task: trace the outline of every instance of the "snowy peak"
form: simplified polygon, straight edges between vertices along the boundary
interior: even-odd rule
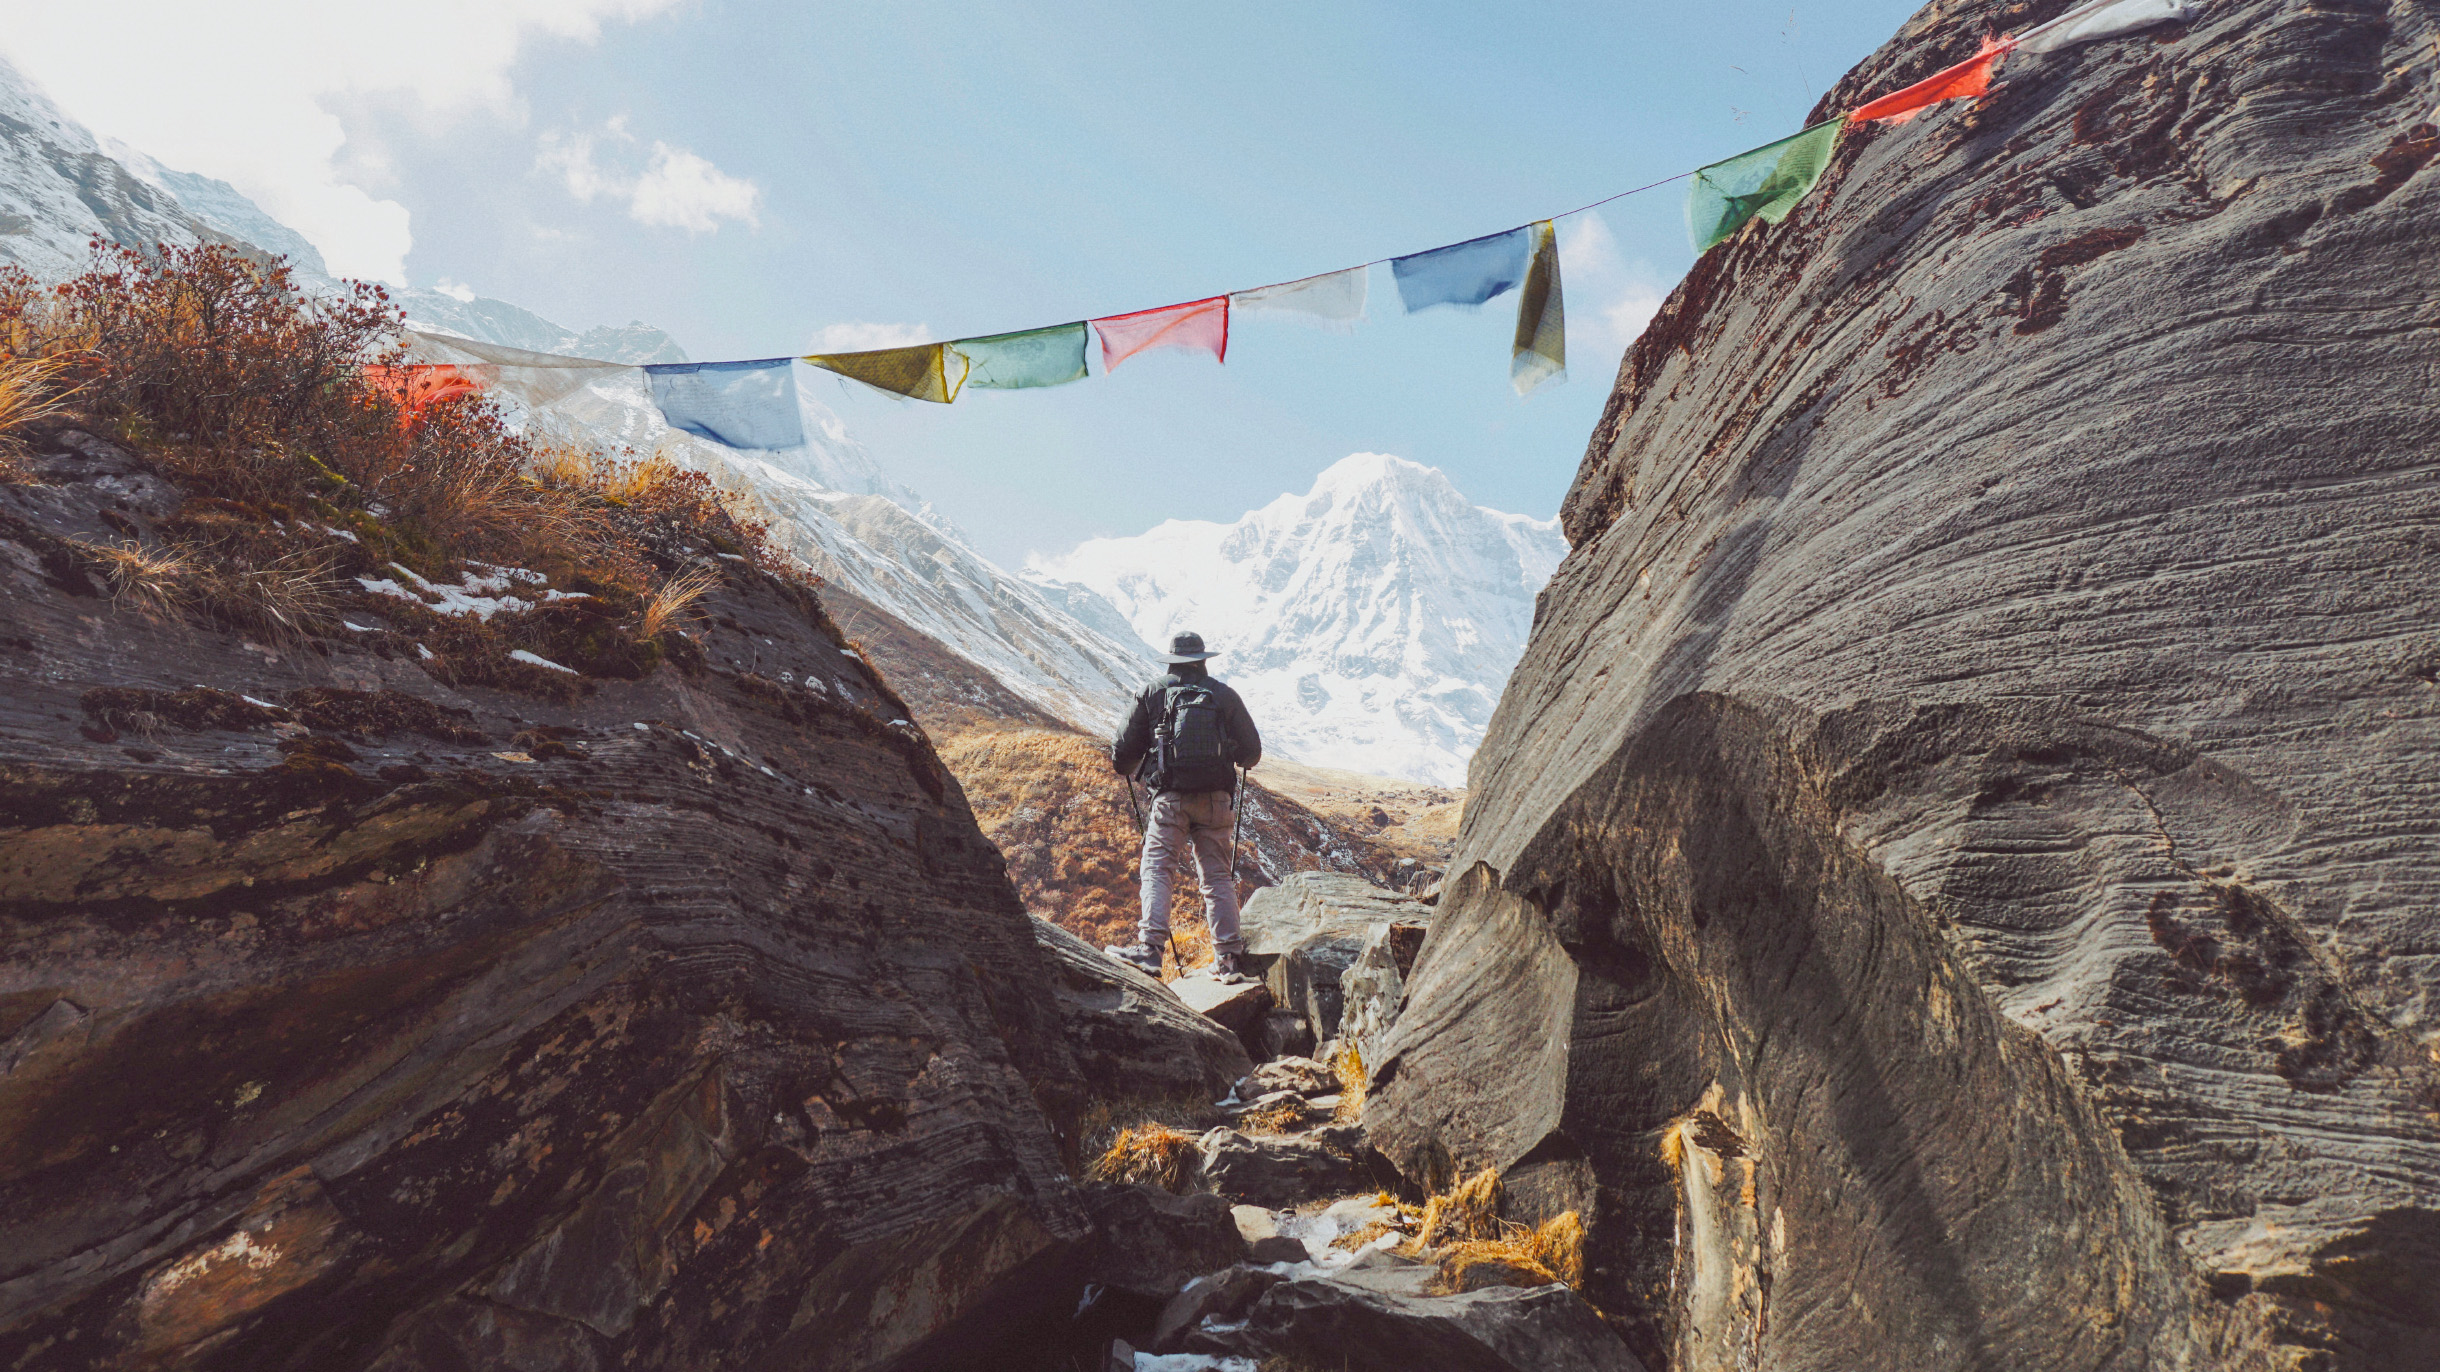
[[[1530,629],[1533,598],[1566,550],[1555,523],[1476,506],[1437,469],[1388,454],[1358,453],[1321,472],[1308,492],[1283,496],[1231,524],[1173,520],[1135,538],[1091,540],[1063,557],[1034,560],[1027,574],[1039,583],[1099,593],[1150,644],[1193,629],[1224,654],[1217,666],[1253,702],[1282,753],[1310,763],[1456,785]]]

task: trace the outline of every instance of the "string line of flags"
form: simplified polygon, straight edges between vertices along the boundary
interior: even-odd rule
[[[1096,344],[1105,374],[1142,352],[1165,348],[1203,351],[1225,363],[1235,316],[1280,316],[1338,331],[1350,331],[1366,316],[1371,270],[1378,262],[1173,305],[1007,333],[881,349],[730,361],[634,365],[544,353],[421,331],[408,333],[410,364],[376,374],[409,411],[454,395],[489,388],[540,410],[600,381],[642,374],[670,427],[736,449],[785,450],[804,442],[795,393],[794,365],[801,362],[896,395],[947,405],[967,389],[1016,390],[1066,385],[1089,376],[1088,353]],[[2091,0],[2019,36],[1986,39],[1975,56],[1786,138],[1608,200],[1691,178],[1685,217],[1694,248],[1704,253],[1752,222],[1781,223],[1819,181],[1845,127],[1870,122],[1903,123],[1934,104],[1986,94],[1999,63],[2011,53],[2047,53],[2192,16],[2185,0]],[[1512,386],[1521,396],[1565,374],[1565,327],[1555,224],[1560,216],[1386,261],[1402,311],[1478,306],[1515,290],[1519,297],[1510,368]]]

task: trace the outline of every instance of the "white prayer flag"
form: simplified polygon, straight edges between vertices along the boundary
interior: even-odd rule
[[[2016,46],[2021,52],[2045,53],[2128,33],[2163,23],[2189,20],[2198,8],[2181,0],[2093,0],[2025,33]]]
[[[1365,317],[1368,288],[1368,268],[1358,267],[1240,292],[1230,296],[1231,311],[1287,314],[1338,332],[1348,332]]]

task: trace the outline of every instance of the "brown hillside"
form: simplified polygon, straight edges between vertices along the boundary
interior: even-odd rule
[[[942,742],[940,755],[961,784],[984,832],[1007,857],[1009,874],[1029,909],[1098,945],[1126,941],[1136,920],[1139,826],[1131,813],[1124,782],[1113,772],[1101,743],[1079,733],[1041,728],[973,730]],[[1374,840],[1327,820],[1255,782],[1248,787],[1236,874],[1241,898],[1293,871],[1337,870],[1387,883],[1397,873],[1397,854]],[[1173,904],[1172,922],[1190,966],[1205,962],[1210,951],[1198,893],[1188,881]]]

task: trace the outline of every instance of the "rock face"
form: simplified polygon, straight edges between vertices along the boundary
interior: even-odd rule
[[[1377,926],[1389,922],[1420,923],[1430,916],[1430,906],[1357,877],[1327,872],[1297,873],[1255,894],[1241,912],[1247,962],[1264,976],[1278,1006],[1304,1017],[1317,1044],[1339,1033],[1342,1004],[1341,975],[1353,964]]]
[[[2439,942],[2440,689],[2431,623],[2440,413],[2428,403],[2440,347],[2423,281],[2440,280],[2434,14],[2428,6],[2231,0],[2182,25],[2009,64],[1988,99],[1849,134],[1811,201],[1706,255],[1628,356],[1563,514],[1573,550],[1542,597],[1533,638],[1477,757],[1453,877],[1372,1085],[1370,1138],[1414,1177],[1496,1165],[1588,1207],[1592,1293],[1651,1363],[1673,1367],[2399,1367],[2440,1361],[2440,1089],[2429,1050]],[[2065,7],[2047,1],[1931,8],[1824,99],[1825,114],[1901,85]]]
[[[1338,1028],[1341,1041],[1357,1050],[1360,1062],[1373,1062],[1403,1006],[1405,979],[1411,973],[1429,929],[1426,924],[1405,921],[1374,926],[1360,951],[1340,977],[1341,1020]]]
[[[0,1366],[519,1369],[951,1366],[987,1328],[992,1305],[1056,1275],[1088,1228],[1062,1165],[1061,1128],[1084,1094],[1049,986],[1057,975],[958,790],[887,690],[840,646],[810,595],[741,568],[711,600],[704,671],[585,681],[569,702],[438,684],[413,661],[336,640],[261,643],[114,605],[80,570],[63,538],[99,541],[178,498],[106,444],[50,464],[62,484],[0,491]],[[809,685],[790,688],[726,665],[747,641]]]
[[[1196,1276],[1245,1261],[1250,1249],[1228,1202],[1212,1193],[1176,1196],[1152,1187],[1093,1182],[1083,1186],[1081,1198],[1095,1225],[1097,1249],[1086,1280],[1166,1302]]]
[[[1251,1070],[1251,1061],[1236,1034],[1188,1006],[1160,981],[1101,952],[1047,921],[1031,919],[1035,938],[1056,964],[1055,987],[1059,1011],[1086,1090],[1094,1098],[1109,1102],[1191,1099],[1202,1103],[1219,1098]]]

